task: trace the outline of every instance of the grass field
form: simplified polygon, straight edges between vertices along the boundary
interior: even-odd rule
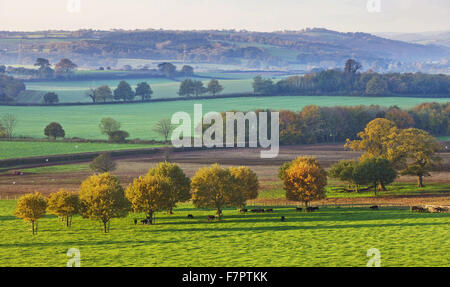
[[[225,210],[223,221],[208,223],[205,218],[214,211],[193,209],[191,205],[185,204],[176,209],[174,216],[158,213],[155,226],[133,226],[133,218],[140,218],[144,216],[131,214],[126,218],[112,220],[110,234],[102,234],[100,223],[74,216],[72,228],[68,229],[54,216],[47,216],[39,221],[39,233],[32,237],[28,224],[14,217],[15,201],[0,201],[0,266],[66,266],[68,258],[66,254],[69,248],[79,248],[81,257],[81,266],[228,266],[355,266],[364,267],[369,259],[366,255],[367,249],[376,248],[381,252],[381,266],[450,266],[448,255],[450,251],[449,232],[450,214],[420,214],[394,208],[372,211],[366,208],[323,208],[315,213],[296,213],[294,208],[275,208],[274,214],[240,214],[235,210]],[[188,220],[186,214],[193,214],[196,219]],[[287,222],[280,222],[280,216],[286,216]]]
[[[27,91],[19,97],[18,102],[27,103],[42,103],[42,95],[49,91],[57,93],[61,103],[68,102],[90,102],[91,100],[85,96],[85,92],[90,89],[104,85],[108,85],[113,91],[121,80],[96,80],[94,81],[60,81],[38,82],[25,82]],[[181,79],[175,81],[162,78],[141,78],[139,79],[127,79],[126,81],[134,88],[141,82],[145,81],[150,84],[154,93],[151,98],[170,98],[179,97],[178,92]],[[236,79],[219,80],[224,88],[224,93],[243,93],[252,91],[252,80],[248,78],[244,79],[236,76]],[[206,87],[208,81],[200,77]]]
[[[422,188],[417,188],[417,184],[413,183],[399,182],[395,182],[392,184],[387,186],[387,191],[378,192],[378,196],[397,196],[412,195],[441,194],[448,194],[450,191],[450,183],[440,183],[426,184],[426,186]],[[343,192],[343,190],[346,186],[336,180],[329,178],[329,186],[326,187],[327,193],[327,198],[355,198],[374,197],[374,191],[354,192]],[[285,198],[285,193],[281,182],[278,181],[269,183],[265,182],[266,185],[270,184],[274,188],[268,188],[260,192],[259,198],[280,199]]]
[[[162,145],[132,144],[119,144],[97,143],[88,143],[54,142],[34,142],[0,141],[0,159],[17,158],[40,156],[46,156],[64,154],[82,153],[89,152],[109,151],[116,150],[137,149],[159,147]]]
[[[9,113],[16,115],[18,122],[15,135],[30,136],[39,138],[43,137],[43,131],[46,125],[54,121],[61,123],[66,132],[66,137],[76,137],[94,139],[104,139],[98,128],[98,124],[103,117],[112,117],[122,123],[122,128],[130,133],[131,138],[152,139],[161,139],[152,129],[156,122],[163,118],[169,118],[176,112],[182,111],[192,114],[194,103],[203,104],[204,113],[209,111],[250,110],[258,108],[285,109],[297,111],[308,105],[332,106],[339,105],[345,106],[360,105],[378,105],[387,106],[396,105],[403,108],[413,107],[418,104],[431,101],[442,102],[447,102],[447,99],[401,98],[394,97],[388,98],[346,97],[320,96],[313,97],[305,96],[282,96],[276,97],[233,98],[223,99],[195,100],[171,102],[162,102],[139,104],[92,106],[33,107],[12,107],[0,106],[0,114]]]

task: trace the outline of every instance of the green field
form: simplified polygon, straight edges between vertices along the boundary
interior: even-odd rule
[[[90,102],[91,100],[85,96],[85,92],[90,89],[105,85],[109,86],[113,91],[121,80],[96,80],[94,81],[60,81],[38,82],[25,82],[27,90],[19,97],[18,102],[25,103],[42,103],[42,96],[47,92],[54,92],[58,94],[61,103],[70,102]],[[152,98],[156,99],[161,98],[170,98],[179,97],[178,92],[181,79],[176,81],[162,78],[142,78],[138,79],[129,79],[125,80],[135,89],[137,84],[144,81],[148,82],[152,88],[153,92]],[[224,88],[224,93],[240,93],[252,91],[252,80],[248,78],[243,80],[240,75],[235,78],[220,81]],[[208,81],[202,78],[198,78],[207,86]]]
[[[366,254],[368,249],[377,248],[381,254],[381,266],[450,266],[448,255],[450,251],[449,231],[450,213],[426,214],[412,213],[407,210],[390,208],[372,211],[367,208],[322,208],[316,213],[296,213],[294,208],[275,208],[274,214],[240,214],[235,210],[225,210],[222,221],[208,223],[205,217],[214,211],[193,209],[189,204],[182,205],[170,216],[159,212],[154,226],[134,226],[133,219],[144,216],[131,214],[127,218],[112,220],[110,234],[103,234],[100,223],[74,216],[72,227],[68,229],[54,216],[47,216],[39,221],[39,233],[32,236],[28,224],[14,217],[15,201],[0,201],[0,266],[66,266],[68,259],[66,252],[72,247],[80,250],[81,266],[215,266],[352,266],[365,267],[369,259]],[[188,220],[186,214],[193,214],[196,219]],[[286,216],[287,222],[280,222],[280,216]]]
[[[94,139],[106,139],[99,131],[98,124],[103,117],[112,117],[122,123],[122,128],[130,133],[131,138],[150,139],[162,139],[152,129],[157,121],[163,118],[170,118],[174,113],[179,111],[193,113],[194,103],[203,104],[204,113],[211,111],[219,112],[233,110],[239,110],[246,111],[259,108],[286,109],[297,111],[308,105],[333,106],[338,105],[347,106],[372,104],[386,106],[396,105],[403,108],[409,108],[424,102],[434,101],[444,103],[449,99],[435,99],[391,97],[387,98],[312,96],[282,96],[276,97],[231,98],[223,99],[196,100],[169,102],[160,102],[140,104],[113,105],[42,107],[20,107],[0,106],[0,114],[9,113],[16,115],[18,122],[15,132],[16,136],[29,136],[42,138],[45,126],[54,121],[61,123],[66,132],[66,137],[76,137]]]
[[[98,143],[87,143],[65,142],[34,142],[0,141],[0,159],[17,158],[40,156],[45,156],[65,154],[69,154],[90,152],[109,151],[116,150],[137,149],[159,147],[162,145],[134,144],[120,144]]]
[[[445,183],[440,184],[436,183],[428,184],[425,179],[426,186],[422,188],[418,188],[416,183],[395,182],[387,187],[387,191],[378,192],[377,195],[384,196],[427,195],[425,194],[449,194],[450,190],[450,183],[444,184]],[[343,190],[347,188],[347,186],[342,184],[342,182],[338,182],[334,179],[329,178],[329,186],[326,187],[327,193],[327,198],[363,198],[374,197],[374,191],[354,192],[344,192]],[[284,199],[286,193],[283,189],[282,182],[272,182],[271,184],[277,187],[275,188],[271,188],[260,191],[259,198],[272,199]]]

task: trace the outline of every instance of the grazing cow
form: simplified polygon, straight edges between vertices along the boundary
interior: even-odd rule
[[[137,219],[134,219],[134,225],[137,225],[138,221]]]
[[[188,216],[188,219],[194,219],[194,216],[192,214],[188,214],[187,218]]]
[[[247,213],[248,211],[248,209],[240,209],[240,213]]]
[[[296,210],[296,212],[301,212],[302,210],[302,208],[297,207]]]
[[[306,212],[312,212],[319,209],[318,207],[308,207],[304,210],[306,210]]]
[[[376,205],[372,206],[369,208],[373,210],[377,210],[380,208]]]
[[[286,219],[285,216],[282,216],[281,219],[282,222],[285,222]]]
[[[251,212],[253,213],[255,213],[259,210],[255,209],[252,209]]]
[[[422,213],[426,212],[428,211],[424,208],[419,206],[412,206],[410,210],[413,211],[421,212]]]
[[[266,209],[265,212],[273,213],[274,212],[273,209]]]
[[[441,213],[442,213],[446,212],[446,209],[441,207],[436,207],[435,210],[436,212]]]
[[[151,224],[151,220],[147,219],[143,219],[145,220],[141,220],[141,224],[146,225],[150,225]]]
[[[208,217],[208,221],[211,221],[216,219],[216,217],[212,215],[209,215]]]

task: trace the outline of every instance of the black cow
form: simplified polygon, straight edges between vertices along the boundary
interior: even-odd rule
[[[188,216],[188,219],[194,219],[194,216],[192,214],[188,214],[187,218]]]
[[[316,210],[319,210],[319,207],[307,207],[306,210],[306,212],[312,212]]]
[[[272,209],[266,209],[265,212],[273,213],[275,211]]]
[[[248,209],[240,209],[240,213],[247,213],[248,211]]]
[[[134,219],[134,225],[137,225],[138,221],[137,219]]]
[[[151,224],[151,220],[149,219],[143,219],[145,220],[141,220],[141,224],[146,225],[150,225]]]
[[[415,211],[423,213],[428,211],[425,209],[425,208],[417,206],[412,206],[411,209],[411,211]]]
[[[372,206],[369,208],[373,210],[377,210],[380,208],[376,205]]]
[[[281,219],[282,222],[285,222],[286,219],[285,216],[282,216]]]
[[[211,215],[208,216],[208,221],[214,220],[217,218],[215,216]]]
[[[296,210],[296,212],[301,212],[302,210],[302,208],[297,207]]]

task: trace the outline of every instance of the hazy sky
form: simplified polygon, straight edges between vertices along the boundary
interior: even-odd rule
[[[0,30],[32,30],[63,29],[74,30],[82,28],[103,29],[121,28],[126,29],[145,29],[149,28],[180,29],[243,29],[256,31],[299,30],[308,27],[319,27],[342,31],[383,32],[416,32],[450,30],[450,0],[444,0],[0,0]],[[367,1],[381,1],[381,12],[370,13],[367,8]],[[68,2],[80,2],[80,12],[73,12],[74,8],[68,9]]]

